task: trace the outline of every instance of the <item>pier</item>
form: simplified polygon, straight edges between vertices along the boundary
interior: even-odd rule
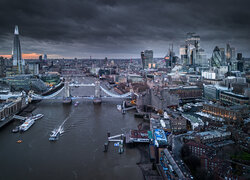
[[[110,133],[109,132],[107,133],[108,137],[108,143],[107,141],[104,145],[104,152],[107,152],[108,150],[108,148],[109,142],[113,142],[114,144],[114,146],[119,147],[118,151],[120,154],[124,152],[124,139],[125,135],[123,134],[116,135],[114,136],[110,136]]]

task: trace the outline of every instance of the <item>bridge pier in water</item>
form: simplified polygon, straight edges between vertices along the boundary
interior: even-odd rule
[[[97,80],[95,83],[95,93],[93,101],[94,104],[101,104],[102,100],[101,98],[101,94],[100,81]]]
[[[69,83],[66,79],[65,84],[65,91],[63,99],[63,104],[71,104],[72,102],[70,91]]]

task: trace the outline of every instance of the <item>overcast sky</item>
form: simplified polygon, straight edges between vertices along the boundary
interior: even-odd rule
[[[179,46],[184,43],[187,32],[195,32],[201,36],[201,45],[206,51],[209,57],[216,44],[220,47],[225,47],[227,42],[236,48],[236,52],[242,52],[244,57],[250,57],[250,0],[0,0],[0,54],[11,54],[14,28],[15,24],[19,26],[21,44],[23,53],[32,53],[45,54],[61,57],[70,57],[87,58],[91,56],[94,58],[121,58],[140,57],[140,52],[146,49],[150,49],[154,50],[154,57],[163,57],[167,52],[169,45],[173,43],[177,54],[179,54]]]

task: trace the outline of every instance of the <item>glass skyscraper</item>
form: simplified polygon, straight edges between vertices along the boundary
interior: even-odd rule
[[[146,50],[143,52],[141,52],[141,57],[143,68],[144,69],[149,69],[154,68],[155,65],[153,63],[153,51],[151,50]]]
[[[211,60],[211,65],[212,67],[216,67],[219,68],[222,64],[222,59],[220,50],[218,46],[216,46],[213,51],[212,57]]]
[[[14,73],[17,74],[24,74],[25,72],[25,62],[22,58],[21,45],[20,46],[19,33],[18,27],[16,24],[14,32],[14,38],[12,52],[13,69]]]

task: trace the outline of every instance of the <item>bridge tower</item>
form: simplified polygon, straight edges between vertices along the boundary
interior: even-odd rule
[[[95,83],[95,93],[93,103],[96,104],[100,104],[102,102],[101,97],[100,80],[99,82],[98,79]]]
[[[63,101],[64,104],[68,104],[72,103],[72,101],[70,91],[69,83],[66,79],[64,85],[65,85],[65,89]]]

